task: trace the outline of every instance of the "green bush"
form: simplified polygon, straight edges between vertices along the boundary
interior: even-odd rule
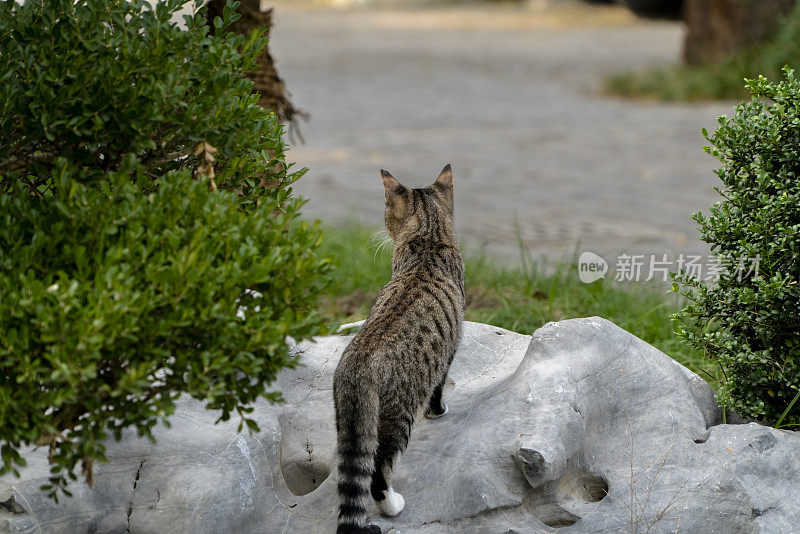
[[[777,422],[800,423],[800,301],[800,101],[800,82],[788,68],[784,81],[773,83],[762,77],[747,82],[753,96],[751,101],[739,105],[732,119],[720,118],[718,130],[710,137],[703,131],[712,146],[705,149],[723,164],[716,172],[723,184],[720,192],[725,199],[711,207],[709,216],[695,215],[702,237],[731,268],[725,270],[717,284],[710,285],[682,276],[683,294],[690,302],[677,317],[680,324],[679,334],[719,362],[725,377],[719,391],[721,402],[749,418]],[[739,269],[740,258],[759,258],[757,275],[749,260]]]
[[[211,37],[202,12],[186,17],[183,29],[171,21],[184,2],[168,0],[153,7],[146,1],[45,0],[38,2],[0,4],[0,266],[0,474],[17,471],[25,463],[19,449],[30,444],[49,446],[52,477],[45,489],[56,498],[79,467],[91,482],[92,463],[105,458],[103,440],[131,427],[152,439],[151,429],[174,411],[175,401],[183,392],[202,400],[224,420],[237,413],[250,429],[258,428],[247,416],[256,397],[279,400],[279,392],[267,390],[280,368],[293,365],[285,340],[288,335],[300,340],[327,331],[317,310],[318,296],[328,283],[329,264],[316,253],[322,237],[318,228],[297,220],[302,201],[292,196],[291,186],[304,172],[290,172],[284,156],[283,130],[274,114],[259,107],[250,82],[243,76],[266,43],[261,31],[242,37],[223,31],[237,17],[232,3]]]

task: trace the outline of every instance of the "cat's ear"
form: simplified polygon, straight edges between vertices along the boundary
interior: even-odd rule
[[[406,193],[407,189],[401,184],[387,171],[381,170],[381,177],[383,182],[385,193],[385,201],[388,212],[392,214],[395,218],[402,219],[405,217],[408,203]]]
[[[451,165],[447,164],[442,170],[434,183],[447,188],[452,188],[453,184],[453,173]]]
[[[382,169],[380,172],[384,187],[385,191],[386,199],[388,201],[397,196],[401,194],[405,189],[389,172]]]

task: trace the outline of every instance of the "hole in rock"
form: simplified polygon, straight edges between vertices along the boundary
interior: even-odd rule
[[[588,502],[597,502],[603,499],[608,494],[609,488],[607,481],[601,477],[588,474],[581,478],[582,491],[584,500]]]
[[[697,444],[701,444],[706,443],[710,436],[710,431],[707,431],[697,438],[692,441]]]
[[[564,527],[572,525],[578,521],[580,517],[573,514],[555,503],[543,505],[537,507],[534,513],[540,521],[548,526],[556,528],[560,527]]]
[[[0,502],[0,509],[4,510],[9,513],[14,514],[21,514],[25,512],[24,507],[17,501],[15,496],[12,495],[5,501]]]
[[[294,458],[290,461],[285,461],[282,457],[280,464],[283,477],[288,488],[294,495],[301,496],[312,492],[318,488],[327,478],[330,474],[330,465],[326,462],[322,462],[315,458],[310,450],[307,458]]]
[[[295,495],[300,496],[308,494],[314,491],[328,478],[334,458],[335,431],[333,427],[332,418],[310,423],[311,428],[305,425],[299,425],[296,421],[303,421],[303,413],[285,412],[279,419],[281,430],[281,439],[279,460],[281,473],[288,489]]]
[[[570,498],[586,502],[598,502],[608,495],[609,489],[608,482],[601,476],[585,472],[579,472],[566,476],[560,481],[559,488],[559,493],[566,498],[565,492]]]

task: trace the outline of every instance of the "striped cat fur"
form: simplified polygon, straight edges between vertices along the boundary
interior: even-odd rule
[[[361,329],[345,349],[335,372],[333,390],[337,428],[339,516],[337,534],[367,533],[380,534],[380,527],[367,522],[370,496],[384,515],[395,516],[404,509],[404,498],[392,488],[392,478],[408,442],[415,416],[424,408],[426,418],[442,417],[448,410],[441,393],[461,335],[464,311],[464,264],[455,239],[453,219],[453,172],[448,164],[430,187],[416,189],[406,188],[385,171],[380,171],[385,193],[385,225],[394,244],[391,280],[384,286]]]

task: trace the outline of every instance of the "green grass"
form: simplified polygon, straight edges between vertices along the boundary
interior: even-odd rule
[[[605,83],[605,88],[608,93],[629,97],[637,97],[670,101],[734,99],[739,100],[749,98],[749,93],[744,86],[744,78],[755,78],[760,74],[772,80],[782,79],[782,68],[786,65],[792,68],[800,67],[800,3],[790,14],[774,37],[757,46],[739,52],[721,62],[702,66],[670,66],[610,76]]]
[[[680,308],[679,296],[668,292],[662,284],[629,283],[623,284],[602,280],[589,284],[580,283],[575,264],[568,262],[546,264],[532,260],[529,254],[523,252],[518,260],[498,262],[482,254],[471,254],[465,254],[466,269],[467,320],[483,322],[528,335],[549,321],[598,315],[607,319],[650,343],[708,380],[713,385],[719,369],[716,364],[675,336],[670,316]],[[360,227],[350,226],[335,228],[326,226],[324,251],[334,258],[336,283],[323,299],[324,314],[333,322],[344,323],[357,321],[365,318],[379,291],[391,276],[391,244],[377,251],[378,240],[370,231]]]

